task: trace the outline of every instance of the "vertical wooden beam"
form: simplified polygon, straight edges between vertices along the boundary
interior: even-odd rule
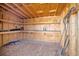
[[[79,11],[78,9],[77,15],[76,26],[77,27],[76,32],[77,37],[76,44],[76,48],[77,52],[76,50],[78,56],[79,54]]]
[[[76,17],[77,19],[76,15],[77,17],[76,13],[75,15],[72,14],[70,18],[70,41],[68,50],[69,54],[69,55],[74,56],[76,55]],[[69,8],[70,9],[73,7],[75,7],[75,4],[71,4]]]
[[[2,42],[2,46],[3,44],[3,33],[1,36]],[[1,19],[3,19],[3,8],[1,9],[2,11],[2,15]],[[3,30],[3,21],[2,24],[2,29],[0,30]]]
[[[0,35],[0,47],[1,47],[3,43],[2,40],[2,35]],[[0,6],[0,19],[2,19],[2,8]],[[0,23],[0,30],[2,30],[2,20]]]

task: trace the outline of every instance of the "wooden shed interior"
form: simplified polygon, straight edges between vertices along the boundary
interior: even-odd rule
[[[67,55],[71,56],[72,55],[79,55],[79,47],[78,49],[79,43],[78,33],[79,29],[79,13],[78,8],[79,10],[79,4],[73,3],[75,4],[71,3],[0,3],[0,48],[1,46],[0,50],[0,54],[1,56],[4,55],[10,55],[8,56],[12,55],[13,56],[20,55],[24,56],[23,55],[27,56],[28,55],[38,56],[42,55],[41,56],[45,55],[46,56],[50,55],[53,56],[51,55],[55,56],[54,55],[58,56],[65,55],[65,56]]]

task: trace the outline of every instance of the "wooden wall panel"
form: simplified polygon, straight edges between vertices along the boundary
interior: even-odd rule
[[[40,23],[60,23],[61,17],[57,16],[58,17],[54,16],[49,16],[45,17],[40,17],[31,19],[27,19],[26,21],[26,18],[24,22],[29,24],[33,24],[37,23],[35,24]]]
[[[26,30],[45,30],[43,29],[50,31],[48,30],[57,31],[61,31],[61,29],[60,24],[38,24],[40,25],[36,24],[38,25],[25,25],[24,28]]]
[[[17,33],[12,33],[14,34],[9,34],[9,38],[10,42],[13,41],[14,41],[18,40],[17,35]]]
[[[9,33],[5,34],[1,34],[0,37],[1,35],[0,40],[0,44],[2,40],[3,42],[3,44],[7,44],[9,42],[17,40],[24,38],[20,36],[22,36],[22,33],[12,33],[8,34]],[[4,18],[0,18],[1,19],[3,19],[7,21],[11,21],[18,22],[22,22],[23,20],[19,18],[15,15],[8,11],[3,9],[2,11],[3,17]],[[15,29],[17,25],[18,28],[23,26],[23,25],[12,23],[7,22],[3,22],[3,30],[6,30]],[[1,27],[1,26],[0,25],[0,27]],[[2,37],[2,38],[1,39],[1,37]]]
[[[27,31],[31,31],[29,32],[25,32],[24,35],[24,39],[31,39],[44,41],[51,42],[59,42],[61,39],[61,29],[60,24],[61,26],[60,21],[61,21],[60,17],[53,17],[49,16],[47,17],[41,17],[33,19],[27,19],[23,22],[27,23],[27,25],[24,25],[24,30]],[[43,23],[47,23],[45,24],[43,24]],[[42,23],[41,25],[40,23],[41,23]],[[50,23],[52,24],[49,24]]]
[[[54,33],[50,32],[52,33],[45,33],[37,32],[34,32],[30,33],[24,33],[24,39],[29,39],[38,40],[50,42],[59,42],[61,40],[61,36],[60,33],[52,32]]]
[[[9,38],[8,33],[7,35],[3,35],[3,45],[9,42]]]
[[[77,15],[72,15],[70,19],[71,19],[70,26],[71,27],[70,30],[70,40],[69,51],[69,55],[73,55],[72,56],[76,55],[76,47],[77,49],[76,44],[76,26],[75,22],[76,24]]]
[[[68,46],[70,47],[66,49],[66,54],[69,55],[73,56],[76,55],[76,47],[77,49],[76,44],[76,38],[77,40],[76,35],[77,37],[76,32],[76,23],[77,15],[71,15],[70,20],[70,41]],[[61,29],[62,32],[61,31],[62,35],[63,35],[62,31],[63,32],[64,25],[63,24],[62,22]],[[61,42],[62,48],[64,44],[64,42],[65,40],[63,38]]]
[[[8,23],[8,29],[12,29],[15,28],[16,24]]]
[[[9,24],[4,22],[3,25],[3,30],[8,30],[9,28]]]

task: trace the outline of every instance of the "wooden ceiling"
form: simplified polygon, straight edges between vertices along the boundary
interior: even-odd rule
[[[60,16],[62,12],[63,10],[64,12],[64,10],[67,6],[69,4],[63,3],[24,3],[26,4],[22,3],[17,3],[19,4],[11,3],[6,3],[4,4],[0,4],[1,7],[11,12],[21,18],[33,18],[37,17],[50,16]]]

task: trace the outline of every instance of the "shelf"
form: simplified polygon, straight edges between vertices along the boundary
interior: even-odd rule
[[[39,25],[46,24],[61,24],[59,23],[22,23],[25,25],[38,25],[41,24]]]
[[[6,32],[0,32],[0,34],[7,34],[18,33],[19,33],[23,31],[8,31]]]
[[[9,34],[16,33],[25,32],[23,33],[30,32],[44,32],[45,33],[50,32],[48,33],[53,32],[57,32],[61,33],[61,31],[45,31],[41,30],[31,31],[27,31],[23,30],[25,31],[22,30],[20,31],[10,31],[4,32],[0,32],[0,34]]]
[[[21,31],[24,32],[60,32],[62,31],[57,31],[53,30],[47,31],[39,30],[35,30],[37,31]]]

